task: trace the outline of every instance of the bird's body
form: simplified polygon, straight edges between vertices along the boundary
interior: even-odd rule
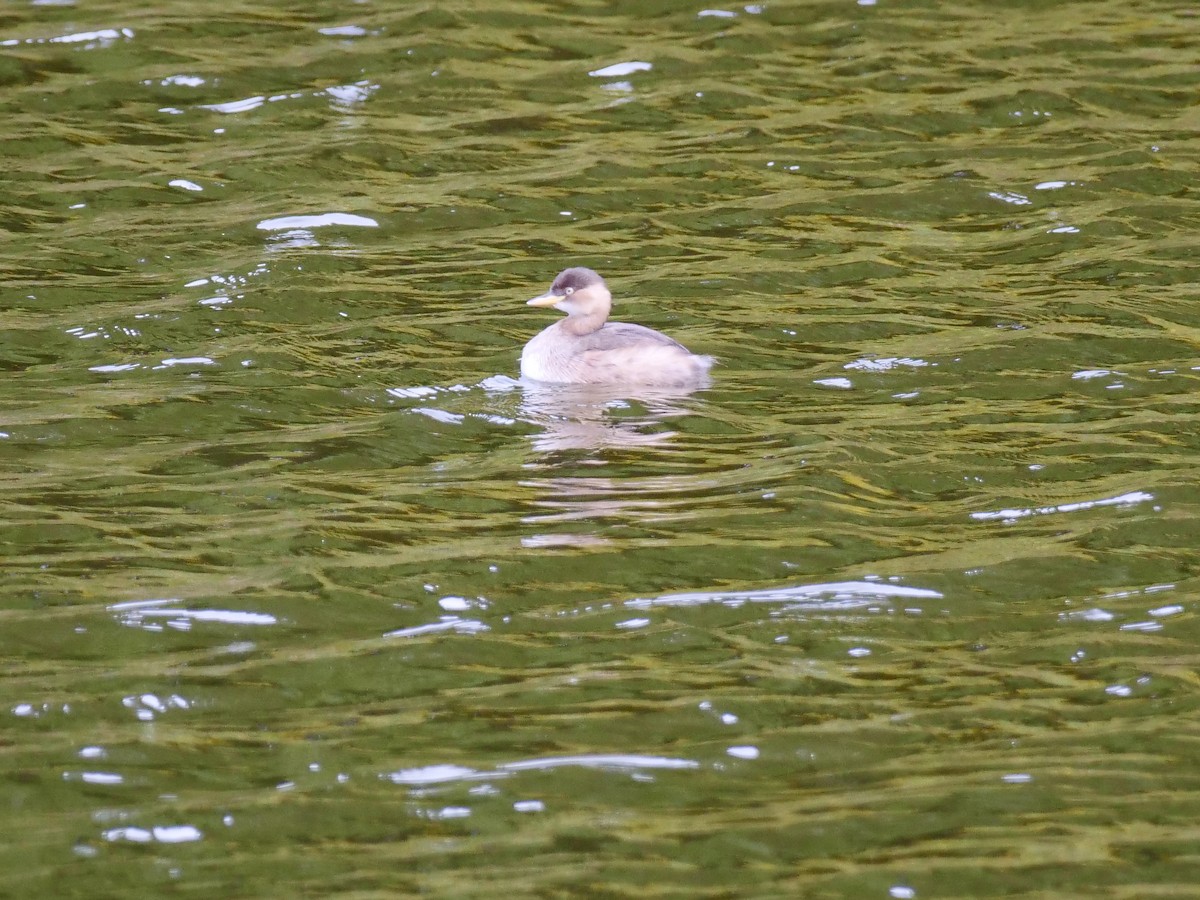
[[[546,328],[527,343],[520,358],[522,376],[540,381],[579,384],[606,384],[666,387],[700,387],[707,383],[709,370],[714,362],[712,357],[693,354],[678,342],[659,332],[641,325],[606,321],[611,308],[611,296],[602,278],[590,269],[578,267],[564,270],[556,278],[549,292],[528,302],[535,306],[552,306],[568,314],[566,318]]]

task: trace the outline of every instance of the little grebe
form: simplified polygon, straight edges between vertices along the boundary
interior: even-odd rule
[[[611,309],[611,295],[601,275],[586,267],[572,267],[559,273],[548,292],[528,301],[530,306],[551,307],[567,313],[567,317],[544,329],[525,345],[521,358],[521,375],[538,381],[581,384],[613,384],[692,388],[708,384],[708,371],[715,361],[713,357],[693,354],[682,345],[662,333],[640,325],[606,321]]]

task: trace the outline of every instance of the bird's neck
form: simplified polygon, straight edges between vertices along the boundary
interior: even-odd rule
[[[602,328],[611,310],[611,296],[603,285],[589,287],[575,297],[574,303],[560,305],[560,309],[566,308],[569,316],[560,324],[563,330],[574,336],[584,336],[595,332]]]
[[[605,323],[607,316],[606,312],[597,312],[571,314],[560,322],[560,328],[571,335],[578,336],[584,336],[598,331]]]

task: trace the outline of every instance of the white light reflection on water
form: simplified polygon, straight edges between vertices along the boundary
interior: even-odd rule
[[[937,591],[876,582],[861,581],[829,583],[750,591],[689,592],[662,595],[652,598],[641,598],[625,601],[627,608],[646,609],[659,606],[691,606],[714,603],[730,606],[739,606],[745,603],[771,603],[800,604],[806,609],[829,610],[844,610],[864,607],[883,599],[941,599],[943,595]]]
[[[355,214],[333,212],[316,215],[298,215],[278,217],[259,221],[255,227],[259,230],[274,231],[278,230],[305,229],[329,226],[367,227],[378,228],[379,224],[375,219]]]
[[[1163,630],[1163,626],[1160,622],[1154,621],[1142,621],[1144,622],[1127,623],[1119,626],[1119,631],[1155,632]]]
[[[1054,513],[1075,512],[1103,506],[1131,506],[1153,500],[1153,495],[1143,491],[1136,491],[1114,497],[1033,508],[1016,508],[991,511],[982,511],[971,513],[970,518],[978,520],[1001,520],[1005,522],[1011,522],[1024,517]]]
[[[632,61],[615,64],[588,72],[589,76],[604,78],[627,76],[637,72],[648,71],[653,68],[651,63],[640,61]]]
[[[170,368],[183,365],[215,365],[216,363],[212,358],[198,356],[196,357],[170,358],[163,359],[162,363],[152,368],[157,369]]]
[[[418,786],[493,779],[519,772],[532,770],[543,771],[565,767],[591,768],[636,774],[646,770],[692,770],[700,768],[700,762],[688,759],[634,754],[590,754],[522,760],[500,764],[490,770],[478,770],[462,766],[443,764],[400,770],[383,776],[396,784]]]
[[[173,694],[163,700],[153,693],[126,696],[122,700],[122,706],[132,710],[139,721],[148,722],[172,709],[179,709],[186,710],[191,708],[192,702],[177,694]]]
[[[142,367],[137,363],[121,363],[117,364],[100,365],[89,367],[88,371],[104,374],[115,373],[134,370]]]
[[[174,825],[172,826],[155,826],[150,829],[131,826],[121,827],[107,830],[102,833],[104,839],[111,842],[123,841],[137,843],[181,843],[197,841],[203,839],[203,834],[199,829],[189,825]]]
[[[362,102],[378,89],[379,85],[366,81],[359,81],[351,84],[337,85],[323,90],[311,91],[295,91],[268,96],[258,95],[236,100],[212,104],[202,104],[198,108],[224,114],[236,114],[254,110],[267,103],[309,98],[330,97],[335,105],[343,107]]]
[[[1165,626],[1162,620],[1183,613],[1185,608],[1181,603],[1147,608],[1144,613],[1150,618],[1126,622],[1118,626],[1118,631],[1152,633],[1164,630]],[[1058,614],[1059,621],[1066,622],[1110,623],[1130,613],[1115,613],[1099,607],[1064,611]],[[1148,595],[1175,588],[1174,584],[1156,584],[1144,588],[1116,591],[1104,594],[1100,599],[1109,602],[1125,600],[1136,597]],[[1084,654],[1081,650],[1078,658],[1082,658]]]
[[[460,424],[465,421],[465,415],[454,413],[434,407],[417,407],[411,411],[420,414],[439,422],[443,424]]]
[[[520,544],[523,548],[532,549],[559,547],[598,547],[610,545],[609,540],[592,535],[582,534],[538,534],[521,538]]]
[[[275,625],[278,621],[275,616],[269,614],[235,610],[181,608],[172,604],[183,603],[178,599],[154,599],[150,600],[124,602],[108,606],[119,624],[151,631],[161,631],[164,625],[179,630],[190,630],[193,622],[212,622],[230,625]],[[149,619],[165,619],[162,623]]]
[[[1033,202],[1029,198],[1021,194],[1014,192],[1002,192],[994,191],[988,193],[988,197],[1013,205],[1029,205]]]
[[[460,634],[475,634],[491,630],[488,626],[477,620],[463,619],[457,616],[450,615],[441,617],[440,621],[423,625],[400,629],[385,633],[382,637],[412,637],[445,632],[452,632]]]
[[[760,755],[759,748],[752,745],[741,745],[728,747],[726,753],[730,756],[741,759],[748,760],[752,760],[757,759]]]
[[[861,359],[843,365],[845,369],[879,372],[887,371],[899,367],[909,367],[914,368],[938,365],[922,359],[904,357],[900,358],[890,357],[891,358]]]
[[[222,113],[230,114],[248,111],[255,109],[262,105],[267,100],[264,96],[258,95],[251,97],[222,103],[201,105],[200,108]]]
[[[824,386],[839,389],[847,390],[852,388],[853,384],[849,379],[840,377],[830,377],[832,378],[817,379],[812,383]]]
[[[416,768],[399,770],[387,776],[393,783],[420,786],[462,781],[478,780],[492,776],[488,773],[461,766],[443,764]]]
[[[208,357],[188,357],[184,358],[171,358],[163,359],[158,365],[143,366],[143,364],[130,362],[126,363],[106,364],[89,367],[88,371],[103,374],[112,374],[146,368],[155,371],[183,366],[210,366],[219,364],[214,360]],[[204,304],[208,304],[212,301],[200,301]]]
[[[22,44],[70,44],[83,43],[87,44],[86,50],[96,47],[106,47],[121,39],[133,39],[134,31],[126,26],[119,29],[109,28],[92,31],[72,33],[48,38],[7,39],[0,41],[0,46],[16,46]]]
[[[471,809],[468,807],[446,807],[439,810],[428,811],[424,813],[424,817],[434,820],[465,818],[471,816]]]
[[[1105,610],[1097,608],[1082,610],[1075,610],[1058,614],[1059,618],[1064,621],[1073,620],[1093,622],[1107,622],[1111,621],[1115,618],[1113,614]]]
[[[119,785],[124,783],[124,777],[118,773],[95,772],[83,772],[79,774],[80,780],[87,784],[106,786]]]
[[[479,596],[474,600],[470,600],[464,597],[450,595],[443,597],[438,600],[438,605],[444,610],[448,612],[463,612],[473,608],[487,609],[490,605],[486,598]]]
[[[408,399],[432,396],[438,394],[438,389],[430,386],[415,386],[413,387],[404,387],[390,388],[386,389],[386,393],[395,397]]]
[[[325,94],[333,100],[334,105],[346,107],[365,102],[377,89],[380,85],[364,81],[351,84],[333,86],[325,90]]]
[[[164,87],[178,86],[187,87],[199,87],[206,83],[204,78],[200,76],[185,74],[177,74],[179,75],[168,76],[162,79],[159,84]],[[142,83],[148,85],[154,82],[147,80]]]
[[[565,767],[593,768],[626,772],[637,772],[647,769],[657,769],[676,770],[700,768],[700,762],[693,760],[678,758],[631,754],[595,754],[540,758],[503,764],[496,767],[498,772],[510,772],[536,770],[543,771]]]

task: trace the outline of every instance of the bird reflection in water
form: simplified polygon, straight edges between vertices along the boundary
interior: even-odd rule
[[[669,421],[689,414],[697,403],[693,389],[544,384],[523,380],[522,387],[521,418],[542,428],[530,438],[535,451],[550,454],[563,451],[594,451],[581,459],[572,453],[573,464],[604,466],[607,461],[595,451],[668,447],[679,435],[668,426]],[[586,476],[547,473],[546,477],[528,477],[522,484],[538,493],[531,502],[538,512],[523,517],[523,522],[540,526],[584,522],[662,522],[692,515],[697,491],[706,490],[706,480],[689,473],[629,477],[623,474]],[[594,523],[583,531],[540,533],[526,537],[521,543],[528,547],[605,545],[608,541]],[[551,458],[532,463],[527,467],[533,470],[558,470],[561,462]],[[682,447],[678,458],[687,466],[688,453]]]
[[[520,418],[543,429],[532,437],[533,449],[543,452],[615,448],[655,447],[669,444],[677,433],[665,426],[668,420],[688,414],[691,410],[689,400],[697,388],[667,388],[637,386],[544,384],[525,379],[521,383],[523,395],[520,407]]]

